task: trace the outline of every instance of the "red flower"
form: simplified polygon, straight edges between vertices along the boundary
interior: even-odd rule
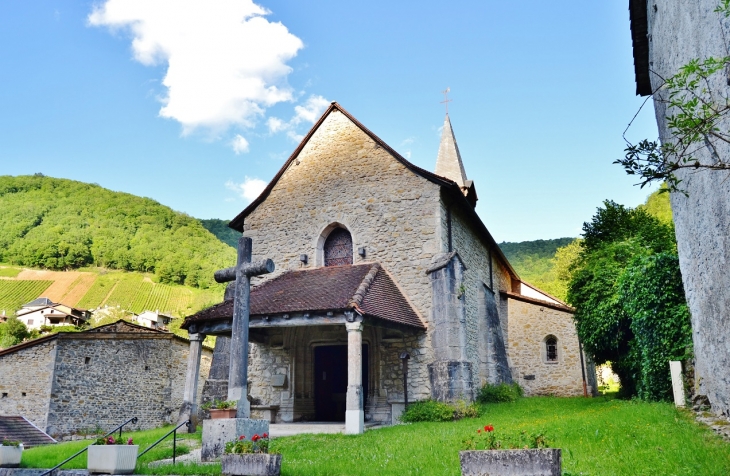
[[[490,432],[494,431],[494,427],[492,425],[488,425],[484,427],[484,429],[485,431]]]
[[[480,434],[481,432],[481,430],[477,430],[477,433]]]
[[[241,435],[240,437],[239,435],[239,440],[241,440],[245,439],[245,435]]]
[[[261,438],[258,436],[260,435],[256,434],[252,437],[252,441],[256,442],[257,440]]]
[[[263,436],[263,438],[268,438],[268,434],[266,433],[264,433]]]

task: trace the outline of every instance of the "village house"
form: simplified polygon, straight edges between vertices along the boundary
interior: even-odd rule
[[[165,329],[175,317],[158,312],[160,310],[153,311],[145,310],[145,311],[137,315],[133,318],[136,323],[149,328],[158,329]]]
[[[521,280],[475,211],[477,196],[475,183],[467,177],[448,114],[445,120],[434,173],[417,167],[395,151],[334,101],[257,199],[231,221],[229,226],[252,239],[253,260],[273,259],[276,272],[252,280],[250,303],[249,391],[254,416],[267,416],[275,421],[347,421],[348,433],[352,422],[358,433],[364,422],[394,423],[405,402],[432,398],[444,401],[473,400],[483,384],[518,381],[528,395],[580,395],[595,390],[595,370],[582,356],[570,307]],[[191,345],[198,345],[204,335],[218,335],[213,365],[203,392],[203,399],[226,398],[228,362],[227,352],[233,309],[232,292],[227,292],[224,302],[188,317],[182,326],[191,334]],[[404,358],[407,362],[407,396],[403,380]]]
[[[23,417],[56,439],[62,439],[98,428],[108,430],[133,417],[138,417],[137,429],[153,428],[176,421],[181,406],[190,346],[188,340],[170,333],[121,321],[82,332],[64,332],[48,335],[16,345],[0,351],[0,416]],[[208,373],[213,350],[203,346],[201,350],[199,379],[203,382]]]
[[[86,310],[74,308],[60,303],[54,303],[49,298],[41,297],[23,305],[21,309],[16,312],[16,316],[30,330],[39,329],[43,326],[62,326],[66,325],[75,326],[81,326],[87,324],[90,318],[90,312]]]

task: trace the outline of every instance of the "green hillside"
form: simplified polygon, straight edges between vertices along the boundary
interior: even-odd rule
[[[651,194],[644,205],[638,206],[645,209],[650,214],[654,216],[662,222],[665,223],[673,223],[672,212],[670,202],[670,193],[663,193],[659,190]]]
[[[213,271],[235,263],[235,250],[223,243],[205,229],[199,220],[175,211],[150,199],[108,190],[97,185],[39,176],[0,176],[0,261],[23,266],[56,270],[76,269],[87,266],[153,273],[162,284],[182,284],[199,288],[214,286]]]
[[[229,220],[215,219],[200,219],[200,221],[204,227],[221,241],[235,248],[237,247],[239,238],[240,238],[242,234],[228,227]]]
[[[43,280],[34,280],[20,281],[4,279],[0,281],[0,312],[5,311],[6,315],[13,315],[19,309],[22,304],[29,302],[41,296],[44,291],[53,283],[53,281]]]
[[[570,245],[576,238],[558,238],[558,239],[517,242],[505,242],[498,244],[503,252],[522,279],[552,295],[564,300],[564,284],[559,282],[556,272],[554,258],[558,249]]]

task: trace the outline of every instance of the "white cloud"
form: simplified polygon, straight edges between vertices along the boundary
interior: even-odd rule
[[[331,102],[324,97],[317,95],[312,95],[301,105],[295,106],[295,115],[287,122],[281,119],[274,117],[268,119],[267,124],[270,133],[274,134],[279,132],[286,131],[286,135],[295,142],[300,142],[304,136],[296,131],[297,126],[303,123],[308,123],[313,124],[321,115]]]
[[[296,125],[302,122],[314,123],[329,105],[330,101],[319,95],[311,95],[303,105],[299,105],[295,107],[295,116],[291,121]]]
[[[231,145],[236,155],[243,153],[247,153],[249,150],[249,143],[244,137],[239,134],[237,134],[232,141]]]
[[[257,198],[268,184],[261,179],[245,176],[243,183],[236,183],[232,181],[226,182],[225,186],[238,194],[247,201],[250,202]]]
[[[303,47],[303,43],[279,22],[270,22],[264,18],[269,11],[250,0],[107,0],[94,7],[88,19],[90,25],[106,27],[113,31],[122,30],[131,34],[134,59],[145,65],[167,64],[167,70],[162,83],[167,89],[159,115],[180,122],[185,134],[200,128],[218,133],[230,126],[251,127],[266,108],[280,102],[293,100],[293,92],[286,82],[286,76],[293,70],[286,63]]]

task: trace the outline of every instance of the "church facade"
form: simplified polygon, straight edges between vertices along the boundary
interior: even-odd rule
[[[411,164],[336,103],[332,103],[261,195],[229,224],[253,242],[253,260],[271,258],[277,266],[274,273],[252,280],[249,365],[249,389],[254,411],[266,410],[275,421],[343,421],[355,418],[365,421],[391,423],[404,406],[404,370],[406,366],[408,402],[430,398],[447,401],[473,400],[482,384],[517,381],[528,394],[583,395],[585,384],[595,389],[595,370],[581,356],[570,307],[521,281],[474,210],[477,198],[474,183],[467,178],[448,115],[445,120],[435,174]],[[229,300],[187,318],[183,326],[192,334],[219,334],[211,374],[203,389],[204,399],[226,398],[227,362],[226,353],[233,303]]]

